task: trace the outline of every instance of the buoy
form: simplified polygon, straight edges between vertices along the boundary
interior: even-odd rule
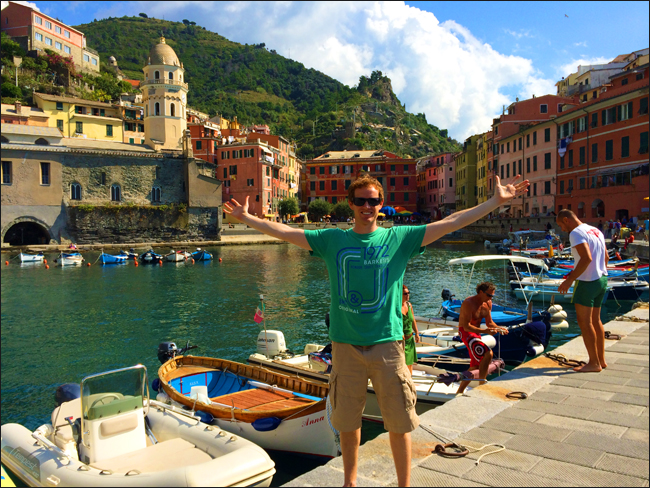
[[[137,268],[138,264],[139,266],[138,261],[135,261],[134,263]]]
[[[163,264],[162,260],[160,261],[159,262],[159,266],[162,266]]]
[[[219,258],[218,261],[221,262],[222,262],[222,258]]]
[[[5,261],[5,265],[9,265],[9,261]]]
[[[569,327],[569,323],[565,320],[560,321],[562,322],[551,323],[551,329],[564,329]]]
[[[562,306],[558,304],[553,304],[555,305],[550,306],[547,310],[549,313],[554,314],[559,312],[563,310],[563,308]]]
[[[45,265],[45,268],[48,269],[49,269],[49,265]]]
[[[87,263],[87,266],[90,267],[91,265],[91,263]]]
[[[44,264],[47,264],[47,259],[45,259],[43,260]]]
[[[567,317],[567,312],[563,310],[551,314],[551,322],[558,322],[566,319]]]

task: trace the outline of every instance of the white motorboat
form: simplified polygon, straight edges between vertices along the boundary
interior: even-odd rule
[[[65,384],[57,390],[57,408],[52,412],[51,421],[32,432],[20,424],[2,424],[2,464],[29,486],[269,486],[275,472],[274,463],[260,447],[241,437],[204,423],[193,413],[148,399],[146,367],[138,365],[86,377],[80,384]]]
[[[42,262],[43,262],[44,258],[44,256],[42,252],[39,253],[34,255],[35,254],[26,254],[21,252],[20,255],[19,253],[21,263]]]
[[[77,265],[81,265],[84,261],[84,260],[81,254],[77,252],[72,253],[61,253],[58,259],[55,259],[59,266]]]
[[[183,251],[177,251],[171,250],[171,252],[165,255],[165,260],[169,262],[185,262],[187,259],[192,257],[192,256],[189,252]]]

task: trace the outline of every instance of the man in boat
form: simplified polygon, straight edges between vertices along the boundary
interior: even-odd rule
[[[493,356],[492,350],[481,340],[481,334],[486,333],[492,335],[497,333],[508,334],[508,328],[500,327],[491,319],[492,301],[497,287],[492,282],[483,282],[476,287],[476,295],[469,297],[462,302],[459,318],[459,332],[461,339],[467,348],[470,358],[470,370],[479,369],[478,379],[486,379]],[[470,382],[462,381],[457,393],[462,394]],[[487,329],[481,329],[480,324],[484,319]]]
[[[568,232],[571,244],[571,252],[574,258],[575,266],[558,288],[559,293],[566,294],[573,284],[573,296],[572,301],[575,307],[578,322],[590,361],[585,365],[573,369],[578,372],[598,372],[607,367],[605,360],[605,341],[604,328],[600,318],[601,305],[607,290],[607,265],[609,258],[604,237],[601,231],[587,224],[582,223],[571,210],[563,209],[558,214],[556,221],[558,225],[564,232]]]
[[[348,189],[348,203],[354,213],[353,228],[346,230],[339,229],[303,230],[255,218],[248,213],[248,196],[243,206],[234,199],[224,203],[224,212],[263,233],[296,245],[325,260],[329,272],[331,297],[329,334],[332,341],[333,368],[330,378],[331,423],[340,433],[344,472],[344,486],[356,486],[362,416],[369,378],[372,382],[389,436],[397,473],[398,486],[410,486],[411,442],[410,433],[420,424],[415,409],[416,391],[405,363],[401,306],[403,276],[409,259],[423,252],[425,246],[447,234],[471,224],[527,190],[529,184],[527,180],[515,185],[518,175],[508,184],[502,185],[497,175],[494,197],[478,206],[454,213],[442,220],[423,226],[395,226],[387,228],[377,226],[378,213],[384,203],[384,190],[378,180],[369,176],[363,176],[354,181]]]

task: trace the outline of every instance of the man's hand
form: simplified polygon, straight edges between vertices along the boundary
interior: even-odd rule
[[[499,176],[497,174],[495,185],[495,193],[494,195],[501,205],[520,195],[524,194],[527,190],[530,184],[528,180],[525,180],[514,186],[514,182],[520,178],[520,175],[516,175],[510,182],[505,185],[501,185]]]
[[[566,278],[558,287],[558,291],[560,294],[564,294],[568,293],[569,290],[573,284],[574,280],[570,278]]]
[[[223,209],[226,214],[230,215],[242,223],[245,215],[248,215],[249,202],[249,198],[247,195],[245,203],[242,207],[234,198],[228,202],[224,203]]]

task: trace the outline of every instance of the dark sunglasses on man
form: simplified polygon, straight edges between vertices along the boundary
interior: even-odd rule
[[[366,202],[372,207],[375,207],[381,204],[381,199],[379,198],[369,198],[353,197],[353,202],[355,206],[364,206]]]

